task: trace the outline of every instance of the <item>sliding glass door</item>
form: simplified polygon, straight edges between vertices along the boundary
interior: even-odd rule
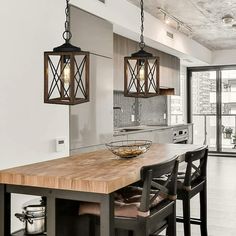
[[[221,141],[222,145],[221,146],[221,151],[224,152],[236,152],[236,138],[235,134],[236,120],[236,70],[232,69],[233,70],[222,70],[221,73],[221,114],[222,126]]]
[[[212,151],[217,151],[217,142],[216,138],[217,128],[216,122],[217,124],[216,99],[216,71],[198,71],[192,72],[191,83],[191,99],[192,123],[194,123],[193,136],[195,144],[207,144]]]
[[[193,140],[194,144],[207,144],[210,151],[214,152],[231,153],[236,153],[236,67],[231,66],[229,67],[213,67],[191,68],[188,69],[188,121],[194,123],[193,136]]]

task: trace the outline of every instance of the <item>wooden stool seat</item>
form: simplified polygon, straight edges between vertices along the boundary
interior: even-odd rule
[[[143,213],[139,211],[140,206],[141,204],[142,188],[140,188],[133,186],[129,186],[115,193],[115,210],[114,214],[115,216],[126,217],[133,217],[135,218],[141,215],[142,217]],[[100,204],[96,203],[85,202],[81,202],[79,209],[79,215],[88,214],[100,216]],[[157,196],[157,197],[151,205],[150,210],[155,207],[164,200],[168,197],[163,195],[164,196]],[[151,200],[153,198],[155,194],[151,192],[150,197]]]

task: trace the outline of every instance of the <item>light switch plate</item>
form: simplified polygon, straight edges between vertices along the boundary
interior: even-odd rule
[[[165,121],[167,117],[166,113],[164,113],[163,118]]]
[[[65,138],[56,138],[56,152],[61,152],[65,151]]]
[[[131,117],[131,122],[134,122],[135,120],[135,115],[132,114]]]

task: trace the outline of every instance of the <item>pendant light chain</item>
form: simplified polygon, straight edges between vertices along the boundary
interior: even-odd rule
[[[144,31],[144,15],[143,4],[143,0],[140,1],[141,13],[141,33],[139,47],[140,45],[141,50],[143,50],[145,46],[143,33]]]
[[[70,0],[64,0],[65,4],[64,11],[65,15],[64,20],[64,29],[62,35],[63,43],[59,46],[53,48],[53,51],[48,51],[44,52],[44,103],[55,104],[70,105],[74,105],[84,103],[89,101],[89,77],[90,67],[89,52],[81,50],[81,48],[71,44],[70,42],[72,38],[71,27],[70,22],[71,18],[70,11],[72,9],[70,3],[69,5]]]
[[[131,56],[124,57],[124,95],[125,97],[146,98],[160,95],[159,88],[159,58],[144,50],[145,46],[144,39],[144,0],[140,0],[141,20],[141,25],[140,30],[141,30],[139,46],[141,48],[136,52],[132,53]]]
[[[69,44],[71,37],[72,39],[72,34],[70,30],[70,13],[69,4],[69,0],[66,0],[66,4],[65,13],[66,17],[65,26],[65,31],[63,33],[63,37],[67,44],[68,42]]]

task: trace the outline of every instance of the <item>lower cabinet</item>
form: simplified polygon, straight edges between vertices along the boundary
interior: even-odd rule
[[[149,131],[147,132],[142,132],[138,133],[128,134],[128,139],[131,140],[149,140],[153,142],[154,142],[154,136],[153,131]]]
[[[170,129],[156,130],[149,131],[143,132],[131,133],[123,135],[115,136],[113,137],[113,141],[130,140],[149,140],[153,142],[154,143],[173,143],[173,130],[171,127]]]
[[[153,131],[154,137],[154,138],[153,142],[158,143],[173,143],[173,129],[171,128],[169,129],[157,130]]]
[[[117,141],[121,141],[126,140],[128,139],[128,135],[126,134],[121,135],[113,136],[112,140],[113,142]]]

